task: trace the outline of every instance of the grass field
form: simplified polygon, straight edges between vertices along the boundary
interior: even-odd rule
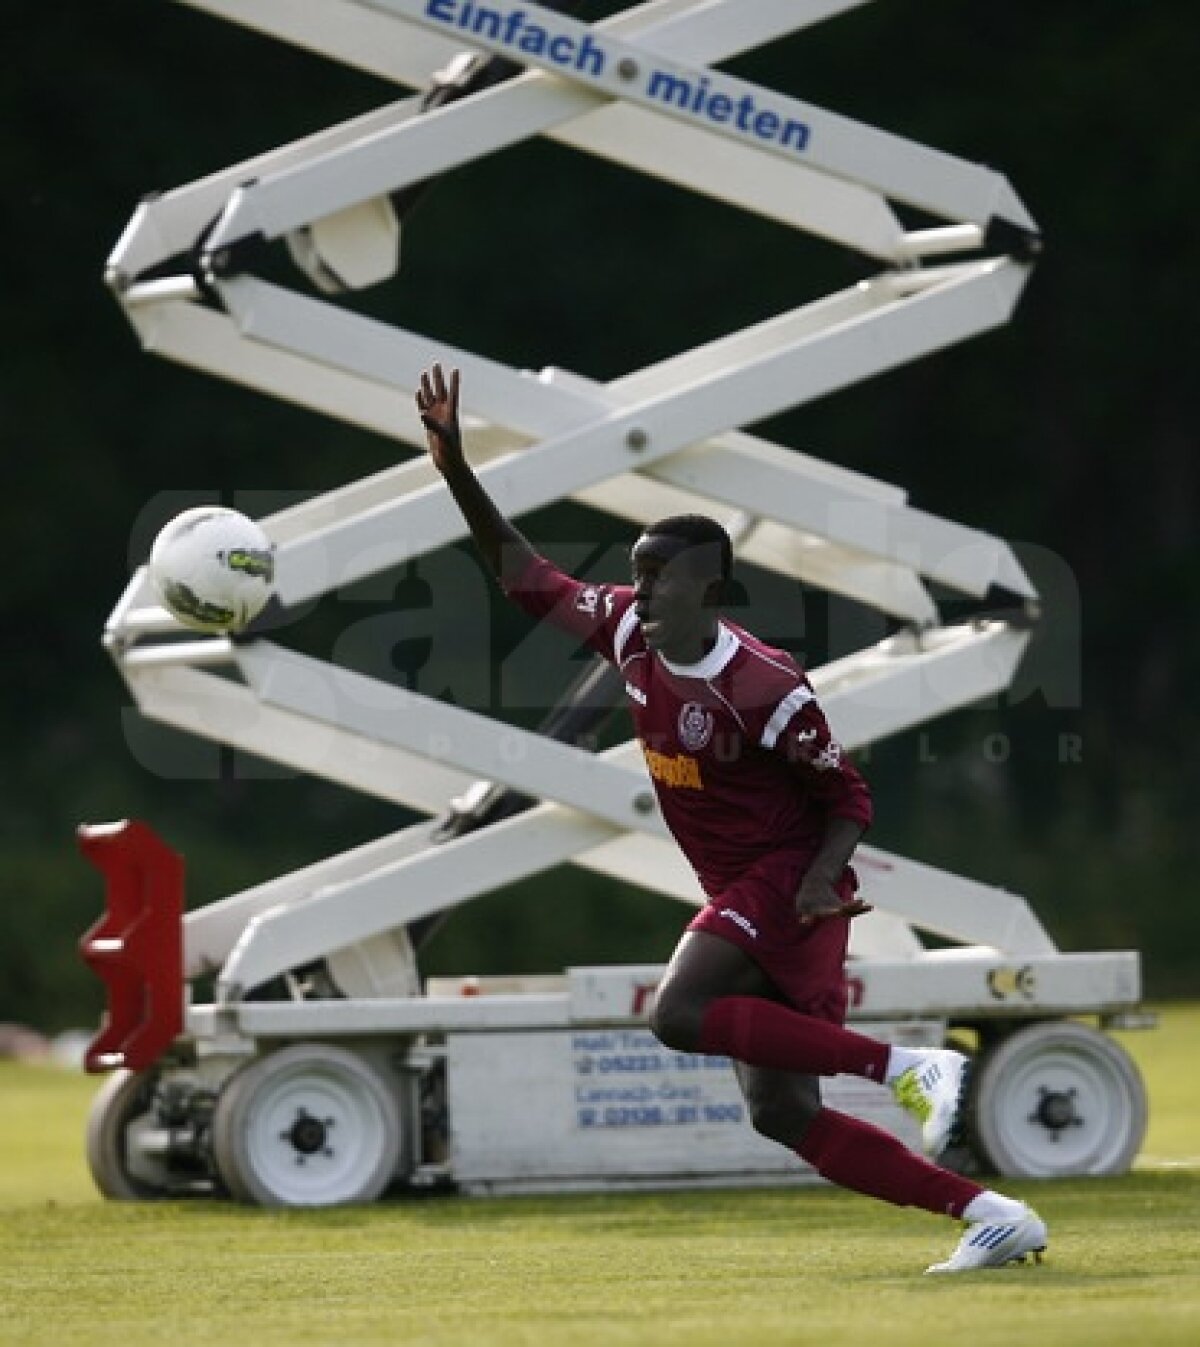
[[[96,1197],[82,1159],[82,1124],[95,1082],[56,1069],[0,1065],[0,1343],[91,1345],[424,1344],[433,1347],[580,1347],[593,1344],[717,1347],[820,1343],[923,1347],[942,1342],[1067,1347],[1136,1343],[1141,1347],[1200,1344],[1200,1090],[1193,1047],[1200,1038],[1200,1006],[1169,1006],[1158,1032],[1123,1036],[1146,1076],[1151,1100],[1151,1130],[1135,1173],[1117,1180],[1007,1183],[1006,1190],[1034,1201],[1051,1226],[1053,1246],[1045,1264],[946,1279],[921,1278],[921,1269],[950,1250],[958,1227],[920,1212],[896,1209],[828,1189],[492,1200],[436,1199],[345,1210],[272,1212],[218,1203],[111,1204]]]

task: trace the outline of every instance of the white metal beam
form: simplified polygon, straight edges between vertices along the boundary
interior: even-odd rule
[[[933,618],[932,604],[908,567],[930,549],[914,553],[903,516],[903,492],[885,490],[856,474],[840,473],[797,451],[776,450],[792,459],[805,485],[777,498],[795,501],[811,517],[820,499],[831,499],[821,539],[837,539],[851,526],[860,538],[866,531],[895,554],[896,564],[877,548],[860,554],[850,546],[819,548],[816,534],[808,541],[793,529],[763,522],[740,551],[746,560],[869,603],[906,620],[923,623]],[[369,380],[271,346],[244,342],[226,315],[189,303],[166,303],[131,315],[147,349],[379,433],[417,442],[423,437],[407,391],[398,387],[402,374],[432,347],[430,340],[397,336],[397,387]],[[435,485],[436,476],[424,455],[261,520],[269,535],[280,544],[282,556],[303,537],[316,547],[320,529],[348,527],[365,512],[394,506],[410,489]],[[600,509],[641,522],[681,509],[700,508],[699,493],[671,487],[666,480],[673,471],[670,461],[649,466],[646,474],[626,475],[579,490],[575,497]],[[477,461],[487,462],[528,441],[467,417],[467,432]],[[477,368],[500,368],[438,343],[446,361],[463,365],[471,388],[487,388],[492,378],[476,378]],[[753,445],[776,448],[752,437],[732,433],[717,442],[722,454]],[[932,553],[957,566],[968,553],[938,544]],[[988,554],[1004,545],[968,529],[972,543]],[[959,576],[945,576],[947,584],[970,591]],[[897,503],[875,511],[875,500],[890,498]],[[509,371],[510,381],[524,377]]]
[[[624,829],[666,835],[639,758],[630,744],[623,754],[638,765],[629,771],[610,754],[597,755],[493,719],[258,640],[235,649],[239,669],[261,703],[436,763],[444,760],[532,796],[583,810]],[[844,746],[858,748],[1006,688],[1028,637],[998,621],[940,630],[932,642],[894,638],[812,672],[811,679]]]
[[[607,838],[613,829],[599,819],[543,805],[520,816],[411,855],[298,906],[268,909],[251,918],[226,962],[219,979],[218,997],[232,1000],[286,970],[323,957],[332,950],[358,943],[384,931],[449,909],[486,892],[560,864],[572,850],[583,851]]]
[[[581,810],[617,826],[667,835],[643,769],[631,771],[611,764],[605,757],[501,722],[491,717],[394,686],[351,670],[301,655],[265,641],[255,641],[237,650],[238,665],[259,700],[434,761],[448,761],[481,777],[493,778],[527,794]]]
[[[601,25],[594,26],[544,9],[497,3],[493,6],[505,21],[495,37],[475,25],[461,26],[473,9],[457,0],[362,0],[363,4],[478,48],[539,68],[601,94],[679,120],[705,133],[751,144],[790,163],[801,162],[951,220],[985,225],[996,215],[1030,231],[1035,223],[1001,174],[808,104],[693,63],[717,59],[713,46],[700,42],[682,60],[675,55],[685,47],[678,35],[695,22],[726,21],[733,8],[764,20],[762,40],[793,28],[784,5],[720,0],[680,14],[673,23],[629,38]],[[515,15],[532,16],[551,39],[546,53],[533,54],[520,45],[519,28],[506,21]],[[572,62],[570,69],[552,52],[555,40],[570,44],[575,52],[600,50],[602,60]],[[777,132],[793,125],[805,127],[808,134],[797,144]],[[743,111],[745,99],[773,120],[769,123]],[[728,32],[732,25],[722,22],[719,31]]]
[[[313,894],[304,903],[268,908],[251,917],[220,974],[219,997],[232,1000],[289,969],[323,958],[330,952],[453,907],[489,891],[561,863],[565,845],[584,850],[603,841],[604,825],[573,812],[542,805],[530,812],[424,851],[416,852],[352,880]],[[1055,954],[1055,947],[1023,899],[1015,895],[869,848],[860,848],[854,861],[863,874],[863,893],[887,912],[927,930],[988,947],[1015,959]],[[638,883],[637,873],[624,876],[627,882]]]
[[[196,670],[164,667],[138,672],[128,680],[142,711],[152,718],[424,812],[440,812],[472,779],[442,764],[258,701],[247,687]],[[189,915],[188,976],[222,963],[246,920],[267,908],[288,907],[303,897],[306,912],[316,893],[340,894],[331,907],[336,935],[322,938],[347,945],[415,919],[416,908],[390,901],[399,866],[421,851],[431,825],[419,824],[367,847],[243,894]],[[569,861],[694,905],[702,901],[693,876],[674,845],[660,836],[629,832],[555,805],[544,805],[505,824],[498,861],[487,847],[478,893],[511,861],[515,879]],[[1022,898],[863,846],[855,856],[868,896],[888,913],[943,936],[996,947],[1015,955],[1050,946]],[[339,916],[347,894],[370,878],[371,923],[344,929]],[[632,742],[606,755],[614,765],[640,760]],[[832,697],[824,699],[839,722],[851,706]],[[442,910],[439,898],[431,897],[432,906],[420,913]],[[526,846],[524,828],[528,827],[537,844]]]
[[[977,946],[986,946],[1014,958],[1052,955],[1057,948],[1025,899],[1008,891],[870,846],[857,848],[853,862],[864,896],[883,910],[931,933]]]
[[[190,979],[220,969],[250,920],[265,910],[299,903],[328,888],[352,883],[380,869],[434,845],[433,835],[438,822],[426,820],[187,912],[184,918],[184,977]]]
[[[225,208],[231,195],[246,181],[286,171],[315,157],[346,149],[360,140],[402,125],[419,113],[420,98],[409,97],[291,143],[250,158],[184,186],[149,197],[140,204],[107,259],[110,283],[116,285],[118,301],[123,299],[121,287],[142,272],[193,249],[206,229]]]
[[[1006,320],[1025,280],[1025,269],[995,260],[908,299],[895,299],[885,281],[865,283],[836,303],[826,302],[760,325],[748,334],[712,344],[662,365],[644,380],[647,396],[593,416],[590,425],[579,425],[579,396],[542,399],[544,384],[514,380],[508,370],[464,357],[479,413],[549,438],[515,458],[484,466],[480,473],[503,509],[515,515],[634,469],[642,471],[680,449],[868,377]],[[407,391],[429,355],[427,344],[368,319],[338,311],[325,318],[326,305],[243,278],[222,287],[234,317],[252,342],[302,356],[323,368],[353,370],[359,383],[396,386],[395,423],[414,416]],[[279,561],[280,587],[283,600],[291,603],[362,574],[364,563],[378,569],[460,538],[465,528],[443,489],[433,483],[342,527],[334,524],[311,541],[296,539]],[[1018,592],[1030,592],[1014,562],[999,579]],[[863,341],[858,323],[871,321],[871,341]],[[1008,549],[993,549],[992,564],[1002,565]]]
[[[860,747],[911,728],[954,710],[998,694],[1010,685],[1029,641],[1030,633],[997,620],[934,629],[927,633],[902,633],[812,671],[809,676],[841,740],[850,747]]]
[[[391,746],[336,729],[329,724],[263,704],[246,687],[223,677],[180,665],[126,670],[126,681],[142,714],[204,739],[238,749],[382,799],[426,810],[436,810],[467,789],[475,778],[446,764],[419,758]]]
[[[837,240],[871,256],[898,260],[904,248],[905,232],[884,199],[861,185],[833,179],[800,165],[783,174],[772,157],[753,146],[720,141],[622,103],[605,103],[589,95],[586,103],[559,90],[568,121],[542,126],[543,134],[576,148],[811,233]],[[386,78],[418,88],[427,87],[431,76],[462,47],[408,24],[403,42],[396,39],[394,20],[347,0],[327,0],[322,4],[279,4],[277,0],[184,0],[196,7],[329,55]],[[213,177],[150,202],[135,220],[142,235],[135,246],[132,235],[109,262],[132,274],[190,246],[242,183],[292,169],[332,148],[397,127],[413,115],[417,100],[409,100],[267,155],[259,156]],[[709,60],[725,59],[769,39],[741,4],[723,33],[710,23],[703,48],[686,29],[673,37]],[[615,31],[633,32],[695,6],[670,0],[640,7],[611,19]],[[508,106],[526,100],[528,83],[562,84],[548,76],[534,73],[495,92],[492,120],[504,120]],[[795,5],[793,29],[855,6],[826,4],[809,7],[811,20]],[[171,248],[157,242],[166,219],[173,223]],[[451,122],[451,137],[460,135]]]

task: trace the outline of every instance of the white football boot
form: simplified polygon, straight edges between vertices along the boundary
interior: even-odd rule
[[[970,1060],[961,1053],[945,1049],[931,1049],[922,1054],[922,1060],[896,1078],[891,1087],[894,1096],[899,1104],[922,1123],[922,1148],[927,1156],[936,1157],[945,1149],[958,1121],[965,1097]]]
[[[1022,1262],[1032,1253],[1035,1262],[1039,1262],[1048,1242],[1047,1227],[1031,1208],[1026,1207],[1022,1217],[1006,1221],[981,1221],[968,1224],[956,1248],[948,1260],[926,1268],[926,1275],[961,1272],[1001,1267],[1012,1262]]]

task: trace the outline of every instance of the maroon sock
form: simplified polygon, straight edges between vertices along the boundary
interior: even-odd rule
[[[728,1056],[749,1065],[826,1076],[847,1073],[882,1082],[890,1053],[887,1045],[834,1024],[757,997],[728,996],[717,999],[706,1010],[701,1029],[700,1052]]]
[[[960,1217],[966,1206],[984,1190],[979,1185],[937,1166],[912,1152],[896,1136],[856,1118],[823,1108],[810,1125],[796,1152],[825,1178],[842,1187],[899,1205],[919,1207],[934,1213]]]

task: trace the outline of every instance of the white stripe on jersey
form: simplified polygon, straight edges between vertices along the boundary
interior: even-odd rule
[[[763,748],[772,749],[775,745],[779,736],[793,716],[815,697],[806,687],[798,686],[783,698],[766,724],[760,741]]]
[[[621,617],[614,636],[614,663],[620,664],[624,648],[638,621],[635,607],[631,604]]]

